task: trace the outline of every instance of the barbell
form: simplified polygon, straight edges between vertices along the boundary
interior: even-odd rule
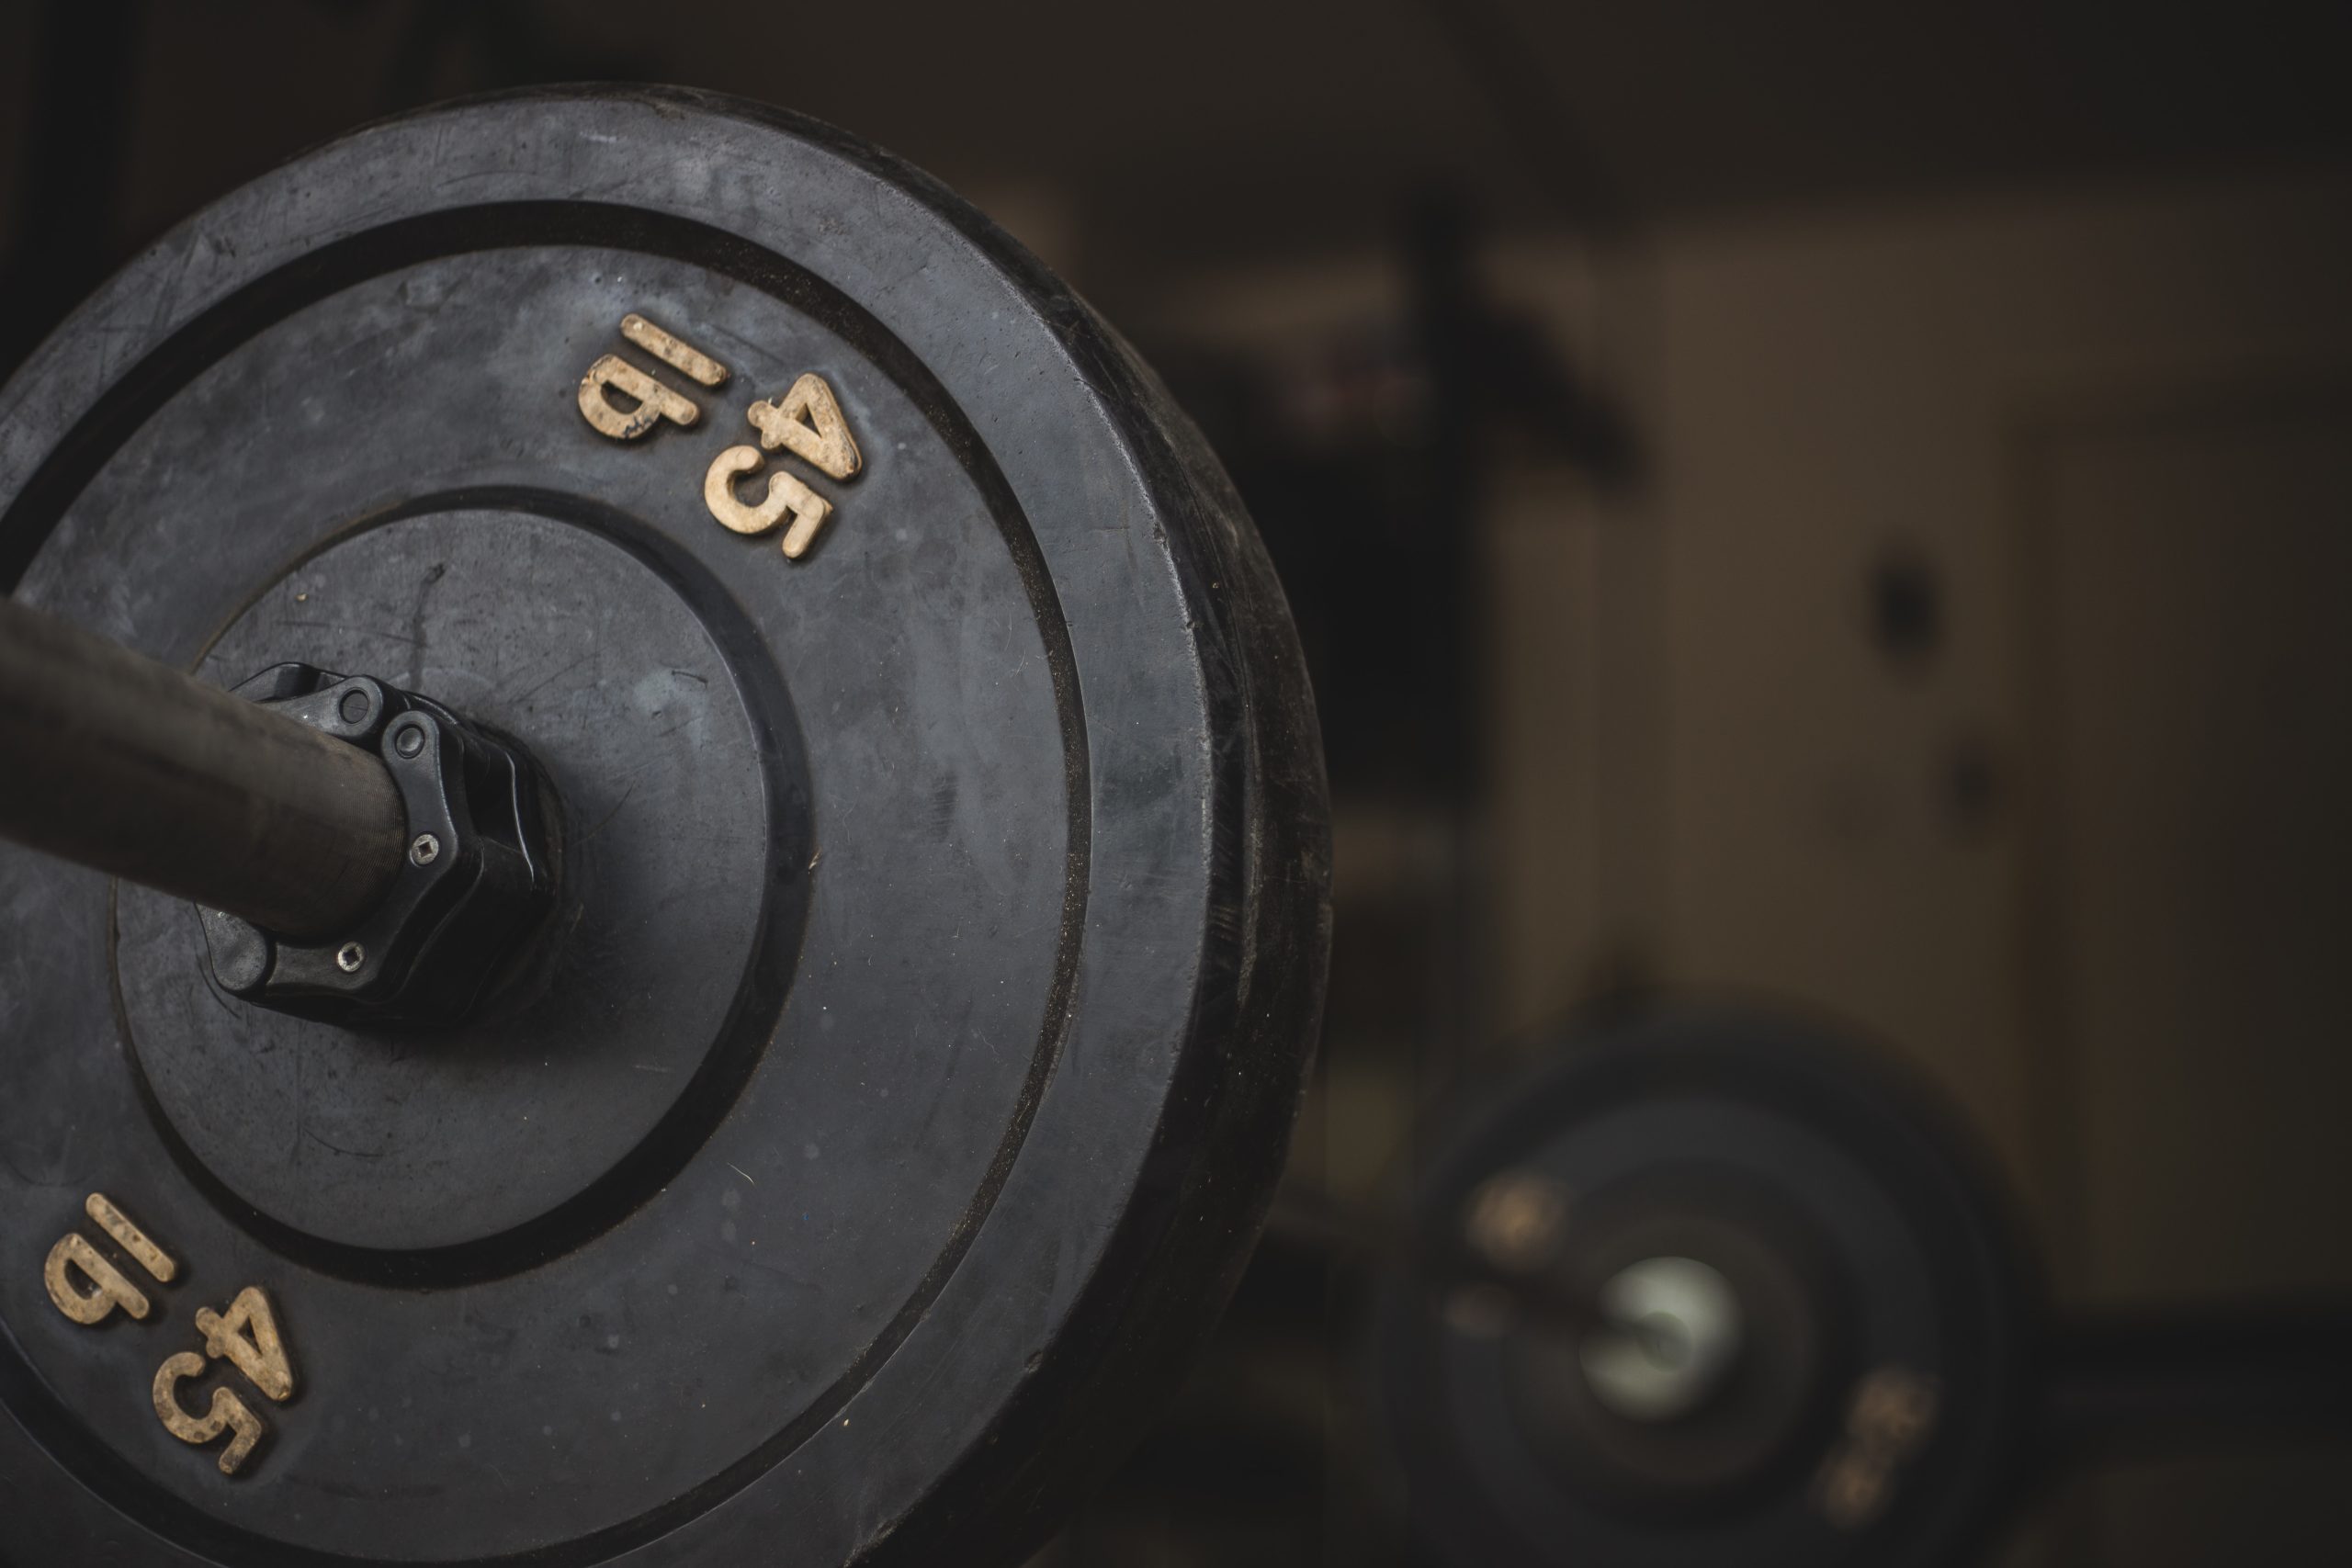
[[[26,1563],[998,1563],[1031,1549],[1171,1389],[1246,1258],[1281,1166],[1322,1002],[1330,897],[1327,806],[1312,702],[1282,594],[1231,484],[1156,378],[1093,312],[987,220],[913,169],[836,130],[692,92],[568,88],[477,100],[369,127],[273,172],[175,229],[63,323],[0,395],[0,1557]]]

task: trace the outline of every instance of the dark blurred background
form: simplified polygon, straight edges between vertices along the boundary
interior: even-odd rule
[[[1146,6],[311,0],[239,6],[73,0],[0,12],[0,368],[11,367],[99,278],[204,202],[322,138],[435,98],[531,82],[631,78],[696,85],[787,105],[867,135],[945,178],[1074,281],[1158,364],[1230,464],[1276,556],[1315,665],[1337,807],[1339,942],[1325,1055],[1275,1226],[1185,1404],[1043,1562],[1058,1568],[1411,1563],[1361,1438],[1356,1289],[1299,1215],[1393,1206],[1431,1104],[1584,1011],[1640,992],[1735,992],[1844,1018],[1943,1085],[2000,1161],[2068,1304],[2213,1301],[2249,1292],[2351,1291],[2352,798],[2352,7],[2244,6],[1365,0]],[[2327,1452],[2125,1466],[2052,1489],[2004,1549],[2004,1561],[2147,1564],[2340,1560],[2352,1535],[2352,1462]]]

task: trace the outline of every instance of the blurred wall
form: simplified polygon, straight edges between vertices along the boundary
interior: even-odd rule
[[[2352,1152],[2340,1134],[2352,1013],[2334,976],[2352,927],[2352,835],[2344,825],[2352,659],[2340,607],[2352,513],[2352,183],[2324,177],[2109,193],[1690,236],[1663,256],[1659,434],[1664,446],[1668,972],[1700,981],[1769,987],[1849,1014],[1928,1064],[1971,1110],[2032,1202],[2062,1299],[2109,1303],[2352,1285]],[[2340,1461],[2274,1466],[2182,1465],[2106,1479],[2073,1541],[2116,1562],[2215,1562],[2255,1551],[2320,1562],[2352,1532]],[[1893,563],[1933,586],[1934,628],[1905,646],[1871,581]]]

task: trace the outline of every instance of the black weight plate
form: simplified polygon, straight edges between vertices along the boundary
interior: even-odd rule
[[[0,577],[25,599],[224,684],[286,659],[409,685],[523,739],[564,796],[564,934],[549,967],[507,1009],[439,1035],[367,1034],[245,1009],[207,984],[189,907],[0,845],[0,1557],[25,1564],[990,1562],[1024,1548],[1145,1418],[1230,1288],[1279,1166],[1321,998],[1329,882],[1321,768],[1304,675],[1277,586],[1224,475],[1150,375],[1091,312],[987,221],[903,164],[813,122],[694,94],[612,89],[484,99],[360,131],[235,194],[162,241],[73,318],[0,394]],[[813,371],[831,386],[865,462],[848,481],[773,456],[836,508],[804,558],[718,525],[703,495],[714,456],[754,438],[744,412]],[[149,1385],[166,1357],[203,1348],[193,1315],[261,1286],[282,1323],[300,1386],[274,1405],[220,1360],[179,1401],[241,1390],[271,1434],[235,1478],[158,1421]],[[112,1247],[83,1209],[104,1191],[182,1264],[146,1320],[76,1324],[50,1302],[43,1260],[68,1232]],[[624,442],[592,430],[576,401],[580,378],[606,353],[654,372],[702,415]],[[729,366],[709,390],[622,339],[636,311]]]
[[[1480,1322],[1449,1289],[1400,1280],[1385,1287],[1375,1315],[1376,1409],[1415,1523],[1445,1562],[1465,1568],[1718,1568],[1863,1564],[1912,1568],[1967,1562],[2007,1517],[2025,1460],[2030,1282],[2007,1211],[1972,1149],[1923,1091],[1844,1043],[1780,1017],[1693,1010],[1657,1011],[1576,1041],[1458,1120],[1420,1185],[1415,1223],[1422,1257],[1460,1252],[1465,1217],[1486,1183],[1506,1171],[1547,1181],[1566,1197],[1563,1269],[1588,1289],[1643,1256],[1696,1256],[1729,1277],[1747,1306],[1747,1368],[1711,1409],[1664,1426],[1619,1420],[1589,1398],[1569,1333]],[[1932,1392],[1931,1423],[1898,1445],[1866,1410],[1868,1387]],[[1779,1387],[1798,1368],[1809,1388]],[[1835,1489],[1859,1473],[1867,1493]]]

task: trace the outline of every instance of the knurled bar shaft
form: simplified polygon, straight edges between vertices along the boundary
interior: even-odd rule
[[[368,751],[230,694],[56,617],[0,597],[0,836],[234,915],[288,938],[320,941],[357,921],[379,903],[393,881],[405,849],[405,809],[385,765]]]

